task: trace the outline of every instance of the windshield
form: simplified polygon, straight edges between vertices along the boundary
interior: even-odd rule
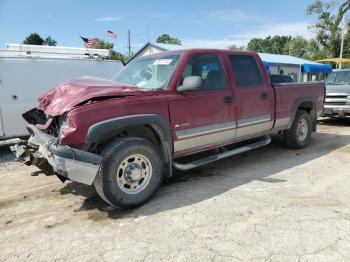
[[[346,85],[350,84],[350,71],[339,71],[337,72],[333,72],[329,75],[325,81],[325,84],[330,85]]]
[[[164,89],[168,83],[175,68],[180,58],[180,55],[159,55],[155,56],[149,56],[136,59],[132,61],[112,79],[116,82],[135,86],[146,89]]]

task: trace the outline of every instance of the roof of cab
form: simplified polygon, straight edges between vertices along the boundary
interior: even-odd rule
[[[157,48],[157,49],[161,49],[161,52],[159,52],[152,54],[146,56],[150,56],[155,55],[153,56],[168,54],[180,54],[189,53],[210,52],[231,53],[241,53],[252,54],[256,52],[246,51],[235,51],[227,49],[204,48],[196,48],[183,46],[179,45],[163,44],[158,44],[148,43],[143,47],[130,58],[127,62],[128,63],[139,56],[139,55],[145,48],[149,46],[153,46]]]
[[[269,65],[288,65],[300,67],[302,72],[316,72],[329,73],[332,71],[332,67],[326,64],[322,64],[291,56],[287,55],[274,54],[262,53],[257,53],[263,62],[266,69],[269,70]],[[158,43],[149,43],[151,42],[145,44],[142,48],[131,57],[128,62],[139,56],[145,50],[149,47],[154,48],[159,51],[154,54],[159,53],[174,54],[193,53],[200,52],[220,52],[228,54],[236,53],[244,54],[244,53],[252,55],[252,52],[246,51],[236,51],[225,49],[214,49],[202,48],[200,45],[200,48],[192,48],[187,46],[177,45]]]

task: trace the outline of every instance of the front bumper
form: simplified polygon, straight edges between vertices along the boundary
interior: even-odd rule
[[[57,139],[50,135],[38,129],[33,125],[28,125],[27,128],[31,135],[27,145],[16,145],[10,148],[16,155],[17,159],[20,160],[25,161],[30,164],[33,162],[38,163],[43,163],[45,160],[50,165],[55,173],[64,177],[70,180],[89,185],[92,184],[99,169],[102,161],[102,157],[92,153],[57,144]]]
[[[324,110],[322,115],[325,116],[343,116],[350,115],[350,105],[333,105],[325,104],[324,106]]]

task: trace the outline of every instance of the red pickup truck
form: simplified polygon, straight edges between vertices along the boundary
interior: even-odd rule
[[[63,182],[67,179],[94,186],[101,197],[111,205],[126,208],[142,204],[149,200],[161,184],[164,177],[171,177],[174,169],[187,170],[227,157],[269,144],[271,140],[270,135],[276,133],[284,134],[286,145],[293,148],[303,148],[309,143],[312,131],[316,131],[316,119],[322,113],[325,96],[325,87],[323,83],[288,83],[272,85],[262,62],[256,53],[209,49],[193,49],[167,52],[139,58],[130,62],[112,81],[86,77],[67,81],[39,97],[39,106],[23,114],[31,136],[26,144],[18,144],[12,148],[18,158],[28,165],[35,165],[48,175],[57,175]]]

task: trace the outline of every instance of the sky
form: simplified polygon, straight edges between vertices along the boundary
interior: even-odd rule
[[[239,46],[246,45],[251,38],[272,35],[283,35],[302,36],[310,39],[314,33],[307,27],[314,22],[315,17],[306,16],[306,7],[312,0],[275,1],[247,0],[217,0],[213,1],[195,0],[178,0],[174,1],[158,0],[139,1],[131,0],[126,1],[108,0],[61,0],[57,1],[31,0],[0,0],[0,49],[4,49],[6,43],[21,43],[29,33],[37,32],[44,38],[49,35],[56,40],[59,46],[68,46],[83,47],[83,41],[77,36],[106,39],[106,31],[110,30],[118,34],[117,40],[109,39],[114,45],[116,50],[123,53],[127,53],[127,31],[130,30],[132,52],[136,51],[149,41],[153,43],[158,36],[165,33],[181,40],[183,45],[187,47],[206,47],[225,48],[232,44]]]

